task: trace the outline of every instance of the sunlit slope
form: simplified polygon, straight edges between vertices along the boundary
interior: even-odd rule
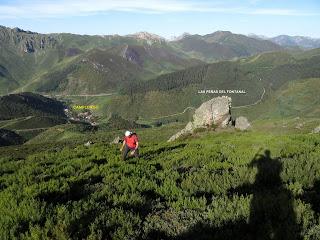
[[[263,101],[259,104],[245,108],[239,109],[235,109],[233,112],[237,115],[243,115],[248,116],[251,120],[258,119],[264,119],[296,117],[303,117],[320,118],[320,99],[319,95],[320,83],[320,78],[312,78],[310,79],[306,79],[294,81],[289,82],[276,91],[267,99]]]
[[[97,94],[118,91],[121,86],[128,82],[146,80],[152,77],[165,73],[195,65],[200,64],[200,61],[184,59],[180,58],[172,53],[167,49],[163,48],[136,46],[120,45],[122,46],[114,47],[104,50],[98,49],[94,49],[73,58],[69,61],[65,60],[63,64],[58,65],[46,73],[38,77],[36,81],[28,85],[27,90],[48,93],[71,94]]]
[[[265,230],[271,232],[276,240],[289,236],[293,239],[303,236],[307,239],[317,239],[319,224],[319,178],[320,166],[318,161],[320,140],[318,135],[282,135],[248,133],[210,133],[173,143],[166,143],[156,138],[147,141],[141,140],[141,155],[139,159],[120,160],[119,146],[98,142],[88,147],[71,144],[65,148],[63,143],[48,145],[44,144],[16,147],[20,151],[15,151],[12,147],[1,149],[0,206],[1,239],[7,236],[48,238],[96,239],[103,237],[113,239],[230,239],[263,238]],[[255,218],[266,220],[255,222]]]

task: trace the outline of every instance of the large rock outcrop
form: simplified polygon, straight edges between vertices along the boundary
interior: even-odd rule
[[[203,103],[195,112],[193,116],[193,121],[188,123],[185,128],[171,137],[168,141],[173,141],[182,136],[188,134],[192,134],[195,129],[200,128],[204,128],[213,126],[223,128],[227,127],[231,119],[231,114],[230,110],[231,106],[231,98],[226,96],[217,97]]]
[[[198,109],[196,109],[195,113],[193,116],[193,123],[194,127],[199,127],[210,126],[214,125],[222,127],[226,127],[230,120],[231,114],[230,116],[231,99],[232,98],[228,97],[222,96],[224,97],[220,97],[214,98],[208,101],[203,103]]]

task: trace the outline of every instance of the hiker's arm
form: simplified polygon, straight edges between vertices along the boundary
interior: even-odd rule
[[[135,150],[138,149],[139,143],[137,140]]]

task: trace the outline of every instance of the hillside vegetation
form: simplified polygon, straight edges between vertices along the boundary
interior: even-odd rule
[[[68,121],[64,111],[66,105],[60,101],[45,97],[41,95],[27,92],[26,93],[12,94],[0,97],[0,126],[1,130],[6,131],[16,131],[9,134],[10,138],[8,139],[22,138],[24,141],[6,141],[8,145],[20,144],[26,140],[31,139],[42,131],[53,126],[66,123]]]
[[[154,138],[154,130],[147,129],[141,141],[141,158],[120,161],[119,147],[100,141],[88,148],[82,145],[46,144],[21,146],[19,152],[5,148],[1,151],[0,204],[0,239],[174,239],[263,239],[267,236],[278,239],[319,239],[320,211],[318,204],[320,199],[319,180],[320,173],[319,156],[320,139],[318,135],[280,135],[252,133],[205,133],[173,143],[164,143],[162,137],[166,130],[162,128],[159,137]],[[34,154],[33,148],[43,149]]]
[[[44,97],[40,95],[31,93],[23,93],[19,94],[12,94],[0,97],[0,120],[4,120],[24,117],[33,116],[50,116],[65,117],[64,111],[65,105],[62,103],[53,99]]]
[[[243,115],[247,116],[250,120],[263,119],[285,119],[294,117],[307,118],[320,118],[320,98],[318,93],[320,88],[320,78],[313,78],[309,79],[304,79],[296,81],[289,82],[276,91],[267,99],[266,99],[257,105],[239,109],[234,109],[233,112],[236,115]]]

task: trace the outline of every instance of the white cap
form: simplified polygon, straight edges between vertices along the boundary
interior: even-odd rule
[[[127,130],[125,133],[126,138],[127,137],[131,135],[131,132]]]

